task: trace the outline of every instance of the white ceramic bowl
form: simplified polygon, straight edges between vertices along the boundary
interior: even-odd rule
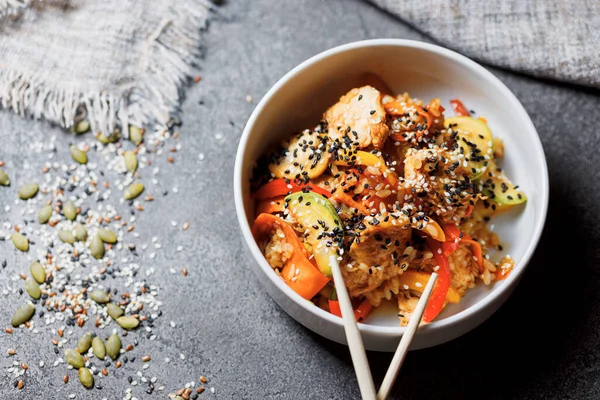
[[[487,119],[493,134],[503,139],[505,144],[505,158],[501,163],[511,180],[520,186],[529,199],[526,205],[493,219],[494,230],[499,234],[505,249],[516,260],[516,267],[507,279],[487,287],[482,284],[469,291],[459,304],[448,306],[434,322],[421,328],[413,342],[412,349],[430,347],[453,339],[471,330],[493,314],[506,300],[515,288],[539,240],[545,220],[548,200],[548,178],[545,157],[536,129],[519,101],[502,82],[481,66],[465,57],[447,49],[422,42],[394,39],[379,39],[352,43],[334,48],[312,57],[289,72],[274,85],[257,106],[245,127],[236,158],[234,182],[235,200],[241,231],[254,260],[249,261],[263,286],[274,300],[292,317],[311,330],[336,342],[345,343],[342,320],[320,309],[291,290],[272,270],[259,250],[251,234],[251,224],[254,217],[254,204],[250,197],[249,181],[254,163],[269,145],[296,131],[315,125],[324,111],[350,89],[358,85],[358,77],[367,72],[378,74],[397,94],[408,91],[411,95],[426,100],[439,96],[450,115],[449,99],[459,98],[471,109]],[[377,309],[360,327],[366,347],[371,350],[393,351],[406,328],[398,326],[397,310],[390,306]]]

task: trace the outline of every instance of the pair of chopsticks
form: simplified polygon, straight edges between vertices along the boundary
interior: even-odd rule
[[[331,255],[330,260],[337,295],[343,320],[345,332],[361,395],[364,400],[387,400],[393,386],[421,320],[438,275],[434,272],[431,276],[407,326],[407,330],[402,337],[377,395],[375,388],[362,338],[356,322],[350,298],[336,257]]]

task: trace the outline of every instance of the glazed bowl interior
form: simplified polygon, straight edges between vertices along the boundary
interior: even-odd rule
[[[526,193],[529,199],[525,206],[518,206],[508,213],[492,218],[491,229],[499,234],[504,251],[493,256],[497,259],[508,253],[516,260],[515,271],[505,280],[486,286],[480,283],[466,294],[459,304],[449,305],[427,329],[436,329],[468,317],[470,313],[485,306],[494,296],[513,287],[524,269],[538,241],[545,219],[548,194],[548,183],[545,159],[540,142],[534,127],[520,103],[505,86],[481,66],[449,50],[423,43],[390,39],[354,43],[331,50],[309,60],[290,72],[276,84],[257,107],[247,126],[241,142],[236,168],[236,198],[241,227],[248,245],[267,277],[261,278],[279,280],[259,253],[249,232],[254,216],[254,203],[250,197],[249,184],[253,164],[268,146],[295,132],[316,125],[326,109],[351,88],[364,84],[365,74],[373,74],[379,77],[396,93],[406,92],[427,102],[432,98],[440,97],[447,115],[453,115],[448,100],[458,98],[469,108],[476,111],[476,115],[485,117],[494,135],[503,139],[505,146],[505,157],[500,162],[510,179]],[[388,304],[375,310],[361,328],[400,335],[404,330],[398,326],[397,309],[393,304]],[[276,284],[299,304],[305,301],[286,287],[281,281]],[[316,316],[326,321],[333,320],[329,314],[311,305]]]

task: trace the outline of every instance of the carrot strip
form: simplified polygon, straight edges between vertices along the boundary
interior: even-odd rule
[[[460,116],[470,116],[471,114],[461,101],[457,99],[453,99],[449,101],[455,113]]]
[[[363,204],[356,201],[348,194],[343,192],[336,192],[330,200],[335,201],[339,203],[342,203],[349,207],[354,208],[361,212],[363,214],[368,216],[369,212]]]
[[[263,213],[257,217],[252,227],[252,233],[257,243],[266,236],[271,235],[274,229],[279,228],[283,232],[286,242],[292,245],[293,249],[291,258],[287,260],[281,272],[281,276],[289,287],[305,299],[309,300],[317,294],[331,279],[322,274],[314,264],[309,259],[309,254],[291,226],[290,226],[282,219],[272,214]]]
[[[397,101],[393,101],[387,103],[383,105],[386,112],[393,116],[399,116],[404,114],[404,111],[401,105]],[[430,128],[433,122],[433,118],[426,108],[416,110],[417,114],[421,117],[426,124],[426,129]],[[406,141],[406,137],[401,134],[395,133],[390,135],[391,138],[396,141]],[[425,130],[415,132],[416,137],[418,138],[423,135]]]
[[[480,273],[484,273],[483,260],[483,253],[482,248],[480,243],[471,239],[466,239],[464,237],[461,241],[468,244],[472,245],[473,253],[476,258],[477,258],[477,262],[479,266]]]
[[[500,281],[505,279],[509,276],[512,271],[512,269],[511,269],[507,272],[503,274],[503,270],[500,268],[499,267],[495,273],[495,280]]]

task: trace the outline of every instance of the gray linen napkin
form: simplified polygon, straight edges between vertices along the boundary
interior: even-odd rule
[[[369,0],[392,13],[447,47],[452,48],[472,58],[494,65],[540,77],[600,88],[600,0],[444,0]]]
[[[129,125],[144,126],[151,121],[163,126],[167,124],[174,110],[179,104],[181,86],[193,73],[200,56],[201,32],[209,15],[211,4],[203,0],[0,0],[0,108],[9,109],[23,116],[46,119],[67,128],[71,126],[77,110],[85,106],[93,131],[110,135],[115,127]]]

